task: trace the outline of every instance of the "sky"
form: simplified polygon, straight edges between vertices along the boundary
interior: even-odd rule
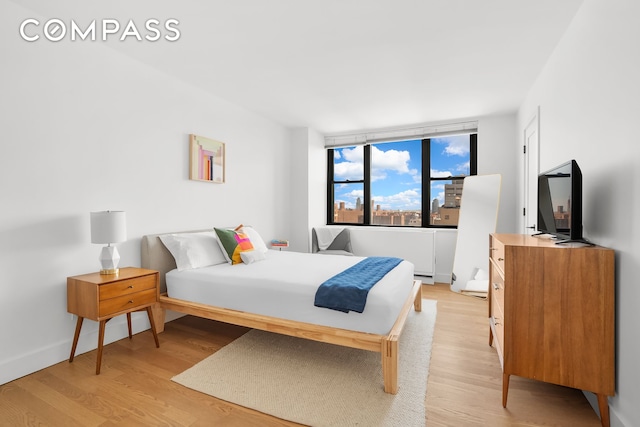
[[[420,210],[422,197],[421,182],[422,177],[421,140],[413,140],[399,142],[372,144],[372,153],[371,190],[374,206],[379,204],[383,210]],[[469,175],[469,135],[431,138],[431,176],[436,177],[463,175]],[[334,149],[334,170],[335,180],[360,180],[363,176],[363,146]],[[335,190],[335,203],[344,202],[347,207],[355,208],[357,197],[364,201],[363,184],[337,184]],[[440,205],[444,204],[444,182],[432,185],[431,199],[436,198],[440,199]]]

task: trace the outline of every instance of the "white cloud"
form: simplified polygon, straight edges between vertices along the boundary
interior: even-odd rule
[[[356,199],[359,197],[362,198],[364,195],[364,191],[362,190],[352,190],[352,191],[348,193],[344,193],[344,195],[350,197],[355,200]]]
[[[371,150],[371,178],[372,182],[378,180],[385,179],[387,176],[387,171],[393,171],[399,174],[408,174],[415,177],[419,172],[415,169],[409,169],[410,154],[409,151],[400,151],[392,149],[391,150],[383,151],[372,145]]]
[[[432,142],[445,145],[444,153],[450,156],[468,156],[470,148],[468,136],[453,136],[451,137],[446,137],[436,138],[432,139]]]
[[[388,196],[373,196],[374,206],[379,205],[384,209],[389,209],[416,210],[421,208],[421,194],[419,189],[411,189]]]
[[[339,180],[362,180],[364,176],[363,147],[359,146],[351,149],[347,148],[341,150],[342,154],[340,154],[340,150],[334,150],[334,159],[344,159],[344,161],[334,164],[334,175]]]
[[[468,161],[464,163],[457,164],[456,169],[460,174],[468,174],[470,170],[470,162]]]
[[[375,146],[371,146],[371,159],[372,169],[391,170],[401,173],[409,173],[408,164],[410,157],[410,153],[407,151],[400,151],[392,149],[391,150],[383,151]]]
[[[363,163],[364,153],[363,146],[358,146],[351,149],[346,148],[342,150],[342,155],[347,161],[352,162]]]
[[[334,172],[335,176],[339,178],[339,180],[361,180],[363,177],[363,170],[364,168],[362,163],[344,162],[334,164]]]
[[[409,169],[410,154],[409,151],[399,151],[394,149],[383,151],[375,146],[371,146],[371,182],[386,179],[390,170],[399,174],[407,174],[415,177],[419,172],[415,169]],[[334,158],[341,158],[345,160],[334,165],[334,172],[336,177],[343,180],[356,180],[363,179],[364,173],[364,164],[363,160],[364,152],[362,145],[351,149],[343,149],[340,157],[335,157],[338,150],[334,152]]]
[[[438,178],[446,177],[455,176],[455,174],[449,171],[441,171],[432,169],[431,172],[431,177]]]

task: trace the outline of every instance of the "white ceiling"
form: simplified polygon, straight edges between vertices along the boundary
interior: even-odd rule
[[[177,42],[117,42],[109,44],[120,51],[244,108],[289,127],[309,127],[326,134],[411,125],[516,111],[581,4],[582,0],[235,0],[138,1],[25,0],[16,3],[32,8],[46,16],[79,20],[109,18],[142,22],[147,18],[178,19],[181,36]]]

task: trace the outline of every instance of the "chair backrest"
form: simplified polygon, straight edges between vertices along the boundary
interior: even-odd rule
[[[331,244],[327,247],[327,251],[333,250],[340,251],[344,251],[352,253],[352,250],[350,237],[350,233],[348,228],[343,228],[340,232],[333,240]],[[316,253],[320,251],[317,238],[316,232],[316,228],[312,228],[312,253]]]

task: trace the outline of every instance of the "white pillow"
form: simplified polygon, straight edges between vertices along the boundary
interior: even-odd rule
[[[225,263],[227,262],[219,246],[215,232],[208,232],[186,233],[161,235],[159,238],[171,253],[176,261],[176,265],[179,271],[198,268]]]
[[[249,264],[266,259],[266,256],[264,252],[257,250],[253,250],[249,251],[245,251],[240,253],[240,256],[244,264]]]
[[[255,250],[263,253],[267,253],[268,249],[264,241],[258,232],[253,228],[249,226],[243,226],[240,231],[247,235],[253,246]]]

